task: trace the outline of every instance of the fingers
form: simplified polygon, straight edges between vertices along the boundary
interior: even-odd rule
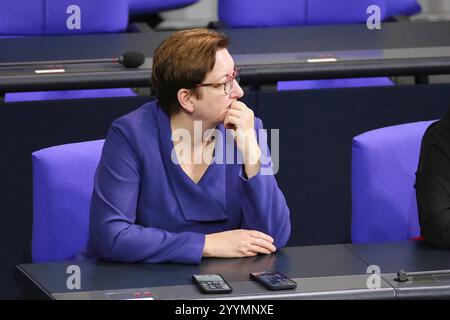
[[[274,239],[270,236],[262,232],[261,232],[254,230],[250,230],[249,232],[249,236],[251,237],[249,246],[249,250],[253,252],[264,254],[270,254],[276,251],[276,247],[273,245]]]
[[[227,113],[228,117],[229,116],[241,117],[243,113],[242,110],[233,109],[229,109]]]
[[[265,254],[269,255],[269,254],[273,253],[273,252],[263,247],[261,247],[257,245],[250,245],[248,249],[248,255],[246,256],[253,256],[259,254]]]
[[[232,102],[230,106],[230,110],[243,110],[248,109],[248,108],[243,102],[236,100]]]
[[[224,125],[225,129],[229,129],[234,130],[236,129],[235,125],[228,123],[224,123]]]
[[[237,128],[239,124],[240,120],[235,117],[231,118],[227,115],[226,117],[225,115],[224,125],[226,129],[233,129],[233,130],[237,129]]]
[[[231,109],[227,109],[229,110],[226,112],[225,118],[231,116],[237,117],[238,118],[242,118],[244,114],[242,110]]]
[[[227,124],[231,124],[229,123],[236,125],[240,123],[240,119],[238,117],[234,116],[233,116],[227,115],[229,116],[226,116],[224,123]]]
[[[255,245],[269,251],[271,253],[275,252],[276,251],[276,247],[271,243],[265,240],[259,238],[255,238],[252,242],[252,243],[250,244]]]
[[[234,109],[235,110],[242,110],[242,105],[245,105],[242,102],[235,100],[231,103],[230,108],[230,110]]]
[[[226,128],[249,130],[254,129],[254,114],[252,110],[248,108],[245,104],[239,101],[233,101],[232,103],[226,112],[224,119],[224,124]],[[229,126],[231,124],[234,126]]]
[[[262,232],[255,230],[250,230],[250,236],[254,238],[260,238],[265,240],[269,242],[269,243],[273,243],[274,241],[274,239],[270,236]]]
[[[224,257],[228,258],[237,257],[248,257],[255,256],[259,254],[264,254],[269,255],[276,251],[276,248],[273,244],[274,241],[272,237],[262,232],[255,230],[236,229],[207,235],[205,235],[205,244],[202,256],[215,257]]]
[[[258,255],[258,253],[263,253],[261,252],[257,252],[256,250],[252,250],[249,248],[248,250],[244,252],[242,256],[245,257],[250,257]]]
[[[243,106],[243,107],[232,104],[228,110],[227,109],[227,114],[232,115],[239,117],[245,117],[254,116],[254,115],[253,111],[244,105]]]
[[[230,106],[228,110],[228,112],[236,112],[243,116],[247,116],[254,117],[254,111],[248,107],[243,103],[239,101],[234,101]]]
[[[233,124],[236,126],[242,124],[243,119],[245,119],[243,112],[239,110],[232,110],[230,109],[225,116],[224,124],[232,123]]]

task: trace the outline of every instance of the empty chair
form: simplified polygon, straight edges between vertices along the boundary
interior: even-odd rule
[[[354,137],[352,145],[352,224],[351,228],[352,242],[356,243],[367,242],[381,242],[407,240],[420,236],[420,230],[414,183],[419,158],[421,142],[424,132],[433,121],[424,121],[387,127],[370,131]]]
[[[0,5],[0,37],[13,36],[17,37],[47,35],[73,35],[99,33],[109,33],[124,32],[128,25],[128,0],[44,0],[40,1],[32,0],[13,1],[9,0],[1,0]],[[77,90],[63,91],[46,91],[22,93],[5,93],[5,102],[11,102],[44,100],[111,97],[124,96],[135,96],[134,91],[128,88],[108,89]]]
[[[369,15],[367,12],[368,6],[376,5],[380,8],[380,12],[382,21],[388,20],[394,16],[401,15],[406,15],[408,16],[420,12],[421,7],[416,0],[331,0],[309,0],[307,10],[306,24],[312,25],[329,24],[360,23],[365,23]]]
[[[294,26],[305,25],[307,18],[307,6],[308,0],[281,0],[277,1],[267,0],[218,0],[218,16],[220,21],[233,28],[264,27]]]
[[[104,140],[91,141],[57,146],[36,151],[32,154],[33,174],[33,221],[32,244],[32,256],[33,262],[65,261],[75,259],[77,253],[83,250],[87,246],[89,223],[89,209],[94,180],[95,171],[101,156]]]
[[[175,9],[187,6],[198,2],[198,0],[129,0],[129,7],[130,15],[134,16],[137,15],[141,15],[155,13],[160,11],[169,10]]]
[[[416,0],[281,0],[277,1],[267,0],[219,0],[218,14],[221,21],[234,28],[239,27],[262,27],[312,25],[330,24],[359,23],[365,23],[368,17],[367,8],[372,5],[376,5],[380,7],[382,20],[384,21],[396,15],[411,15],[419,12],[421,8]]]
[[[421,5],[418,0],[396,0],[394,1],[390,0],[386,0],[386,5],[387,11],[386,18],[390,18],[393,16],[397,16],[401,15],[410,16],[416,14],[418,14],[421,10]]]
[[[128,0],[122,0],[44,0],[40,1],[32,0],[23,0],[19,1],[5,0],[0,1],[0,35],[16,35],[20,36],[37,35],[74,34],[103,33],[122,32],[126,30],[128,23]]]
[[[233,28],[264,27],[279,27],[309,25],[365,23],[368,17],[367,8],[372,5],[378,5],[381,10],[381,17],[384,21],[396,15],[410,15],[420,11],[420,6],[416,0],[316,0],[282,0],[278,1],[266,0],[219,0],[218,12],[220,21]],[[278,81],[277,90],[297,90],[331,88],[373,86],[390,86],[395,85],[388,77],[373,77],[369,78],[341,79],[308,80],[302,81]]]

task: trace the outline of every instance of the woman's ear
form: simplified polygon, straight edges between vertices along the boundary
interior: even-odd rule
[[[177,93],[177,98],[179,103],[184,110],[190,113],[192,113],[194,110],[193,101],[192,103],[192,98],[190,90],[182,88],[183,89],[179,89]]]

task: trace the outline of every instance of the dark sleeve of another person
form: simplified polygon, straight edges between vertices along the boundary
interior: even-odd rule
[[[443,119],[432,124],[426,131],[422,140],[418,169],[416,173],[416,184],[415,184],[421,231],[427,243],[440,248],[450,248],[450,128],[448,116]]]

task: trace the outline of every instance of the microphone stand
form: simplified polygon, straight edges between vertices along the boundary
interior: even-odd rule
[[[37,66],[41,66],[43,65],[52,66],[70,64],[75,64],[98,63],[117,63],[119,62],[119,58],[112,58],[104,59],[106,58],[102,59],[97,59],[75,60],[67,60],[45,61],[22,62],[3,63],[0,63],[0,68],[5,67],[18,67]]]

